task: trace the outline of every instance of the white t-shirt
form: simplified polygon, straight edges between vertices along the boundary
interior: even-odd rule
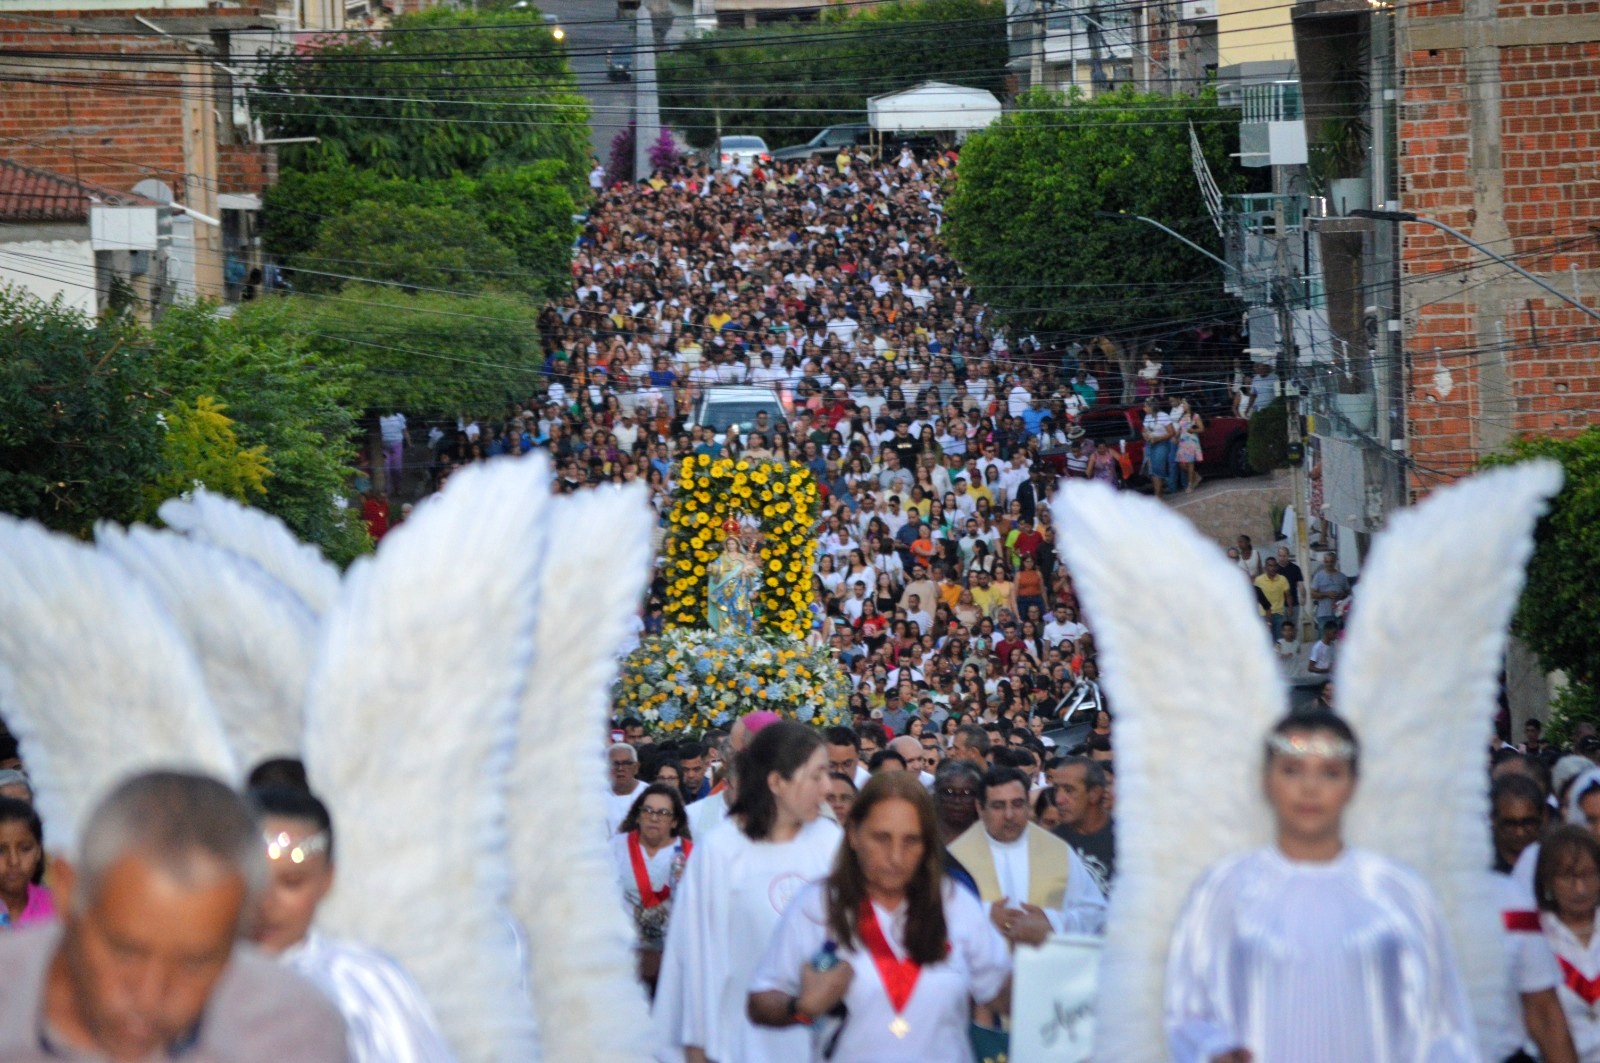
[[[950,951],[945,961],[923,966],[900,1015],[907,1027],[902,1038],[889,1029],[896,1016],[882,978],[871,955],[859,941],[839,949],[839,957],[850,964],[854,974],[844,1000],[849,1013],[829,1063],[972,1063],[968,1032],[970,1002],[988,1003],[998,995],[1010,974],[1011,963],[1006,944],[990,922],[982,904],[967,891],[946,880],[942,897]],[[820,882],[804,889],[785,912],[753,977],[751,992],[774,990],[798,995],[802,969],[832,936],[826,925],[826,895]],[[890,911],[874,904],[874,912],[887,942],[897,958],[904,959],[905,908]],[[823,1021],[813,1030],[811,1060],[821,1060],[823,1047],[836,1030],[833,1021]]]
[[[397,444],[403,441],[407,426],[407,421],[403,413],[397,412],[391,415],[385,415],[379,417],[381,440],[386,444]]]
[[[1494,1032],[1494,1042],[1486,1047],[1485,1059],[1500,1060],[1510,1057],[1527,1041],[1527,1032],[1521,1019],[1522,1013],[1521,994],[1538,992],[1562,985],[1562,975],[1549,944],[1542,931],[1540,917],[1533,895],[1509,875],[1490,873],[1497,903],[1502,913],[1503,937],[1510,975],[1508,1000],[1502,1014],[1511,1021]]]
[[[606,798],[606,832],[608,837],[614,835],[640,793],[646,789],[648,785],[640,779],[627,795],[619,795],[608,791]]]

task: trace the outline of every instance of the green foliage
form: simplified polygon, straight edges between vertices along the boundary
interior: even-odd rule
[[[803,142],[826,125],[864,121],[867,97],[903,89],[925,80],[943,80],[1003,93],[1008,52],[1004,4],[991,0],[900,0],[864,10],[826,13],[822,24],[783,24],[758,28],[717,30],[658,57],[664,123],[684,132],[692,145],[708,147],[717,135],[718,123],[724,132],[762,135],[772,147]]]
[[[533,10],[472,11],[437,7],[396,18],[393,32],[372,33],[269,60],[251,105],[278,137],[319,137],[318,143],[281,146],[283,170],[367,169],[386,177],[438,179],[554,160],[571,194],[584,195],[588,154],[587,104],[577,90],[564,50]]]
[[[1556,693],[1551,701],[1547,725],[1544,730],[1544,739],[1558,747],[1571,746],[1576,725],[1581,722],[1588,722],[1600,727],[1600,690],[1591,684],[1570,682]]]
[[[563,180],[560,162],[547,161],[512,169],[492,170],[475,179],[459,175],[445,180],[423,181],[385,177],[370,170],[287,171],[265,195],[263,244],[268,253],[303,271],[390,278],[422,285],[428,282],[396,273],[395,268],[363,243],[345,244],[325,240],[338,250],[309,258],[322,230],[363,205],[378,204],[393,210],[408,208],[441,209],[474,215],[472,223],[514,254],[516,276],[499,278],[497,287],[550,293],[562,291],[570,284],[570,247],[576,231],[572,219],[577,207]],[[339,278],[323,278],[333,283],[321,286],[314,273],[300,272],[300,288],[337,287]],[[461,290],[483,286],[453,282],[437,286]]]
[[[1485,465],[1505,465],[1538,457],[1559,461],[1566,474],[1565,486],[1536,528],[1536,546],[1512,630],[1534,650],[1548,669],[1565,671],[1570,685],[1563,701],[1570,708],[1583,708],[1600,722],[1600,640],[1594,636],[1600,625],[1600,495],[1600,427],[1592,427],[1580,434],[1566,437],[1529,437],[1511,444],[1504,452],[1485,458]]]
[[[1191,122],[1222,193],[1240,192],[1245,180],[1229,154],[1237,150],[1238,111],[1219,108],[1211,92],[1197,99],[1140,94],[1127,90],[1085,100],[1039,91],[1023,96],[1015,109],[969,139],[961,152],[957,184],[947,203],[949,246],[983,298],[1008,319],[1029,328],[1065,330],[1090,335],[1148,321],[1165,322],[1233,312],[1221,290],[1219,267],[1151,225],[1101,216],[1099,212],[1139,214],[1158,220],[1217,254],[1223,248],[1206,214],[1191,164],[1189,128]]]
[[[318,546],[329,558],[343,565],[371,546],[355,510],[338,507],[336,499],[349,496],[355,422],[349,409],[351,366],[316,353],[309,342],[295,336],[297,321],[290,301],[270,299],[248,304],[232,319],[218,318],[209,303],[171,307],[153,331],[156,362],[164,386],[177,401],[194,401],[201,395],[215,395],[227,404],[239,440],[247,446],[264,446],[273,471],[265,492],[254,504],[279,517],[301,538]]]
[[[469,297],[423,292],[409,295],[391,288],[352,284],[335,297],[296,296],[268,308],[259,304],[241,312],[246,327],[268,333],[279,328],[302,337],[324,357],[353,369],[348,405],[358,410],[401,409],[417,414],[453,415],[461,411],[497,408],[512,400],[523,401],[533,393],[542,364],[537,335],[537,309],[524,298],[488,292]]]
[[[266,493],[266,481],[272,474],[265,445],[242,447],[223,403],[202,394],[192,404],[180,400],[164,413],[165,430],[162,445],[163,470],[151,484],[145,485],[146,508],[143,517],[147,520],[153,517],[162,502],[200,486],[250,505]]]
[[[328,273],[356,274],[373,281],[388,281],[414,288],[469,292],[512,289],[529,280],[518,271],[515,256],[507,246],[493,237],[475,214],[443,207],[399,206],[364,201],[322,225],[316,245],[297,261]],[[338,278],[310,273],[302,275],[304,290],[335,290],[345,283]]]
[[[1284,401],[1276,401],[1254,412],[1249,419],[1247,454],[1250,466],[1256,473],[1264,473],[1288,466],[1288,428],[1287,405]],[[1271,526],[1280,527],[1281,521]]]
[[[97,519],[127,521],[137,513],[143,501],[141,488],[159,472],[161,437],[152,396],[154,380],[150,356],[133,322],[112,317],[99,324],[57,302],[49,305],[15,289],[0,286],[0,510],[36,520],[56,530],[87,537]]]

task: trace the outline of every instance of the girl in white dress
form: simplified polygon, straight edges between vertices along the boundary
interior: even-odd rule
[[[852,1063],[973,1063],[968,1031],[972,1004],[1009,1008],[1010,960],[1008,950],[977,898],[945,877],[933,801],[913,774],[892,772],[870,778],[849,812],[845,839],[830,877],[802,891],[786,911],[750,986],[749,1009],[755,1020],[771,1027],[814,1030],[810,1055],[792,1058]],[[837,965],[822,971],[815,960],[831,942]],[[842,1003],[844,1015],[829,1015]]]
[[[1265,790],[1276,820],[1277,844],[1238,855],[1215,865],[1198,880],[1174,929],[1165,985],[1165,1025],[1174,1063],[1235,1063],[1288,1060],[1304,1063],[1477,1062],[1474,1027],[1436,899],[1421,877],[1381,855],[1344,846],[1341,819],[1357,785],[1357,740],[1346,722],[1329,711],[1287,717],[1275,727],[1267,742]]]
[[[828,771],[826,749],[819,734],[798,723],[779,721],[762,727],[736,762],[737,794],[725,823],[697,842],[680,885],[668,931],[654,1010],[659,1059],[717,1063],[783,1063],[804,1058],[809,1046],[805,1031],[758,1028],[746,1016],[745,998],[755,967],[790,900],[810,882],[827,874],[842,835],[837,824],[819,815],[826,792]]]
[[[1584,826],[1566,825],[1547,833],[1540,844],[1535,880],[1537,901],[1543,934],[1557,960],[1562,978],[1557,993],[1581,1063],[1600,1061],[1600,936],[1596,936],[1596,912],[1600,905],[1600,844]]]

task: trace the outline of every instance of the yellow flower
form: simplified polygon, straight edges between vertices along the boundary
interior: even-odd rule
[[[708,455],[704,454],[697,455],[697,464],[703,467],[710,465],[710,459]]]

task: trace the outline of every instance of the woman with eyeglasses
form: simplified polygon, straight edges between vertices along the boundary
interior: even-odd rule
[[[1556,989],[1579,1060],[1589,1063],[1600,1058],[1600,1019],[1595,1011],[1600,1000],[1600,941],[1596,934],[1596,913],[1600,906],[1600,844],[1585,826],[1570,824],[1552,830],[1542,839],[1536,863],[1535,890],[1542,933],[1560,967],[1564,979]]]
[[[845,838],[829,877],[802,889],[781,920],[752,981],[747,1007],[753,1020],[768,1027],[803,1028],[819,1023],[809,1058],[845,1063],[971,1063],[973,1055],[967,1032],[974,1003],[1007,1011],[1011,964],[1008,950],[977,897],[947,878],[933,801],[914,773],[888,772],[871,777],[849,810]]]
[[[681,878],[693,844],[684,805],[677,786],[664,781],[659,777],[639,795],[612,840],[612,853],[626,908],[633,920],[637,936],[635,947],[640,978],[653,995],[659,971],[661,954],[671,911],[673,893]]]

